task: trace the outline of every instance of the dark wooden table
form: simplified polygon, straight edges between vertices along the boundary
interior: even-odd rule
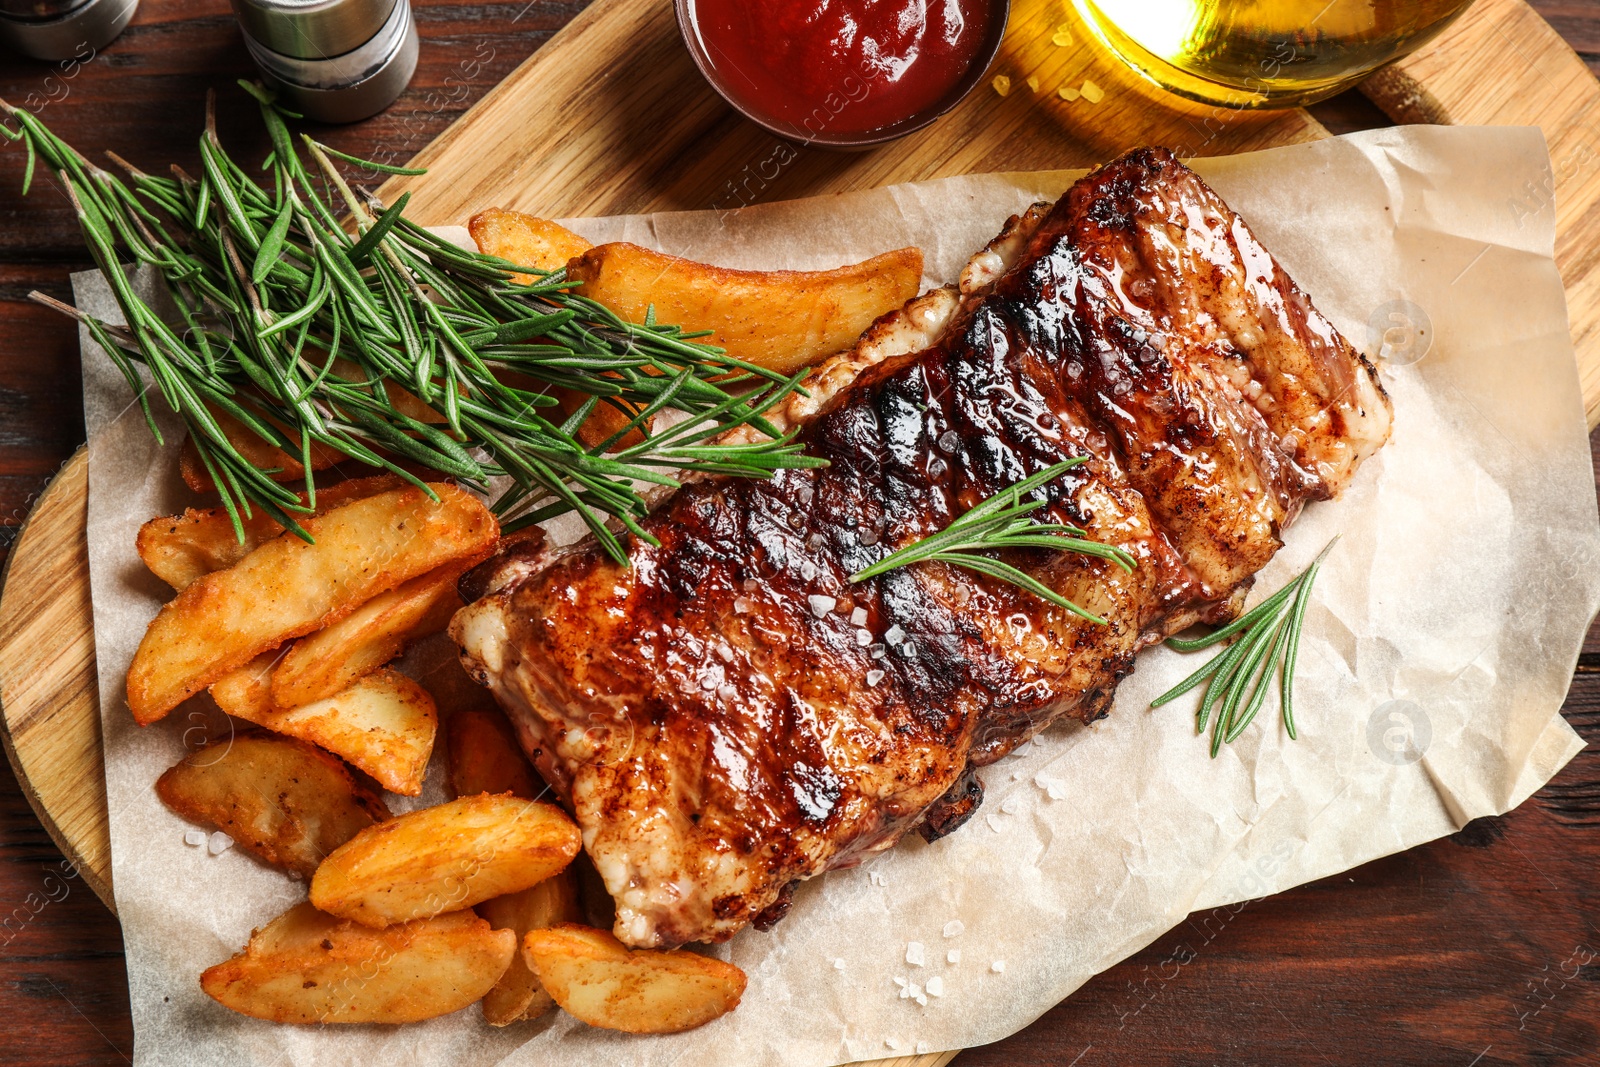
[[[1516,813],[1475,823],[1452,837],[1246,907],[1191,918],[1008,1041],[959,1055],[960,1065],[1264,1065],[1363,1064],[1473,1067],[1600,1064],[1600,750],[1589,749]],[[133,1049],[120,931],[114,919],[82,883],[62,876],[63,861],[22,797],[8,767],[0,763],[0,1064],[64,1067],[129,1062]],[[226,0],[144,0],[132,27],[93,61],[71,72],[0,53],[0,96],[36,111],[72,143],[113,149],[135,161],[177,161],[193,169],[204,91],[252,72]],[[37,493],[84,438],[76,334],[63,320],[24,300],[32,288],[69,300],[68,273],[89,267],[66,202],[51,188],[20,198],[21,152],[0,150],[0,562]],[[402,158],[427,143],[585,5],[585,0],[413,0],[424,44],[421,66],[408,92],[378,119],[319,134],[345,151]],[[1600,0],[1536,0],[1535,6],[1600,72]],[[1592,744],[1600,743],[1600,632],[1595,628],[1563,713]],[[1350,93],[1317,109],[1335,132],[1387,123],[1366,101]],[[223,111],[248,115],[240,94],[224,94]]]

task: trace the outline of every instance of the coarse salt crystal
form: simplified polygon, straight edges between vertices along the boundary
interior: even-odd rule
[[[925,989],[927,994],[934,997],[942,997],[944,991],[942,978],[938,976],[933,976],[928,979],[925,985]]]
[[[902,986],[902,987],[899,993],[899,999],[909,999],[911,996],[909,986]]]
[[[1082,85],[1081,91],[1083,99],[1092,104],[1097,104],[1104,99],[1104,92],[1096,83],[1091,80],[1085,80]]]
[[[905,958],[907,963],[913,966],[923,966],[925,962],[925,948],[922,942],[913,941],[908,943]]]
[[[834,969],[839,970],[844,970],[846,967],[846,961],[842,958],[835,958],[833,965]]]
[[[196,847],[204,845],[207,840],[207,834],[202,830],[192,829],[185,832],[184,837],[184,841],[187,845]]]
[[[884,671],[880,669],[875,669],[867,672],[866,679],[866,684],[870,687],[875,687],[880,683],[885,675]]]
[[[1022,803],[1020,795],[1013,794],[1000,806],[1000,810],[1006,814],[1017,814],[1022,808]]]
[[[954,965],[960,962],[962,954],[960,949],[951,949],[947,954],[947,963]]]
[[[876,528],[862,527],[859,530],[859,538],[862,545],[870,547],[879,543],[882,534]]]
[[[834,609],[837,604],[837,598],[823,594],[810,594],[807,599],[811,611],[816,618],[822,618]]]
[[[945,461],[935,456],[928,464],[928,473],[931,478],[937,479],[942,477],[948,471],[948,466]]]
[[[1002,827],[999,818],[996,814],[991,812],[986,815],[986,821],[992,831],[998,833],[1002,832]]]
[[[1043,774],[1035,775],[1034,784],[1039,788],[1046,791],[1051,800],[1062,800],[1067,798],[1068,794],[1066,782],[1062,779],[1050,777]]]
[[[958,435],[952,430],[948,430],[942,434],[938,440],[938,444],[941,449],[948,453],[954,453],[959,446],[960,440]]]
[[[991,970],[997,974],[1004,973],[1006,968],[1006,964],[1004,960],[995,960],[991,965]]]
[[[1057,28],[1052,37],[1052,44],[1058,47],[1070,46],[1073,42],[1072,36],[1066,25]]]
[[[717,688],[719,683],[714,676],[708,675],[701,679],[701,687],[705,690],[709,691]]]
[[[950,938],[958,936],[964,931],[964,924],[959,918],[946,923],[942,931],[944,938]]]
[[[901,1048],[903,1044],[897,1039],[892,1037],[885,1040],[885,1046],[892,1050],[897,1050]]]
[[[901,646],[900,651],[903,656],[908,659],[914,659],[917,655],[917,647],[913,642],[907,641]]]
[[[906,988],[908,981],[907,977],[897,976],[893,978],[894,984],[902,989]]]
[[[886,653],[886,646],[882,643],[877,643],[869,646],[869,653],[872,658],[876,659],[880,659],[884,657]]]
[[[734,657],[733,649],[725,642],[720,642],[716,650],[717,655],[725,662],[731,663]]]
[[[808,560],[801,563],[800,572],[803,580],[808,581],[814,580],[818,576],[819,571],[816,565],[812,562]]]
[[[872,643],[872,636],[871,632],[865,629],[858,629],[856,632],[856,638],[858,646],[863,647],[869,647]]]
[[[1026,82],[1031,92],[1037,93],[1040,87],[1040,79],[1036,76],[1031,76],[1026,79]]]
[[[747,614],[753,611],[754,605],[752,601],[747,598],[742,596],[738,596],[734,600],[733,604],[736,614]]]
[[[905,639],[906,633],[899,624],[894,624],[884,633],[885,641],[890,645],[897,645]]]
[[[808,536],[806,543],[807,547],[812,551],[816,551],[821,548],[825,541],[824,535],[819,532],[815,532]]]
[[[923,995],[923,988],[917,983],[912,982],[907,986],[906,993],[910,998],[921,998]]]
[[[226,851],[235,844],[234,838],[221,831],[216,831],[210,835],[207,844],[208,850],[211,855],[218,855]]]
[[[920,1006],[927,1006],[927,999],[926,995],[920,993],[914,998]]]
[[[865,627],[868,620],[868,611],[863,607],[859,606],[853,609],[850,618],[852,624],[858,627]]]
[[[755,592],[759,587],[759,582],[753,578],[746,578],[742,583],[742,588],[747,592]]]
[[[992,81],[992,85],[995,92],[999,95],[1003,97],[1009,94],[1011,87],[1011,79],[1005,75],[996,75]]]
[[[1081,95],[1078,89],[1073,87],[1063,85],[1058,90],[1058,95],[1063,99],[1070,102],[1078,100]],[[1069,375],[1076,378],[1078,374],[1073,374],[1073,366],[1069,365]],[[1081,374],[1081,367],[1077,372]]]
[[[723,684],[717,691],[719,697],[726,701],[732,701],[738,697],[738,691],[734,686],[727,684]]]

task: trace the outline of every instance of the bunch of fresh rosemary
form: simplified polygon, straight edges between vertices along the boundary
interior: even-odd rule
[[[243,456],[217,419],[223,413],[304,464],[306,496],[314,496],[313,445],[419,480],[402,465],[408,460],[484,488],[492,476],[508,475],[512,485],[494,504],[509,528],[576,510],[614,559],[627,558],[606,517],[649,540],[637,521],[648,509],[636,483],[674,484],[663,469],[764,477],[781,468],[819,465],[763,418],[799,381],[727,356],[671,325],[627,322],[573,290],[566,277],[457,248],[403,217],[405,195],[389,209],[351,188],[329,157],[381,172],[419,173],[362,161],[301,137],[313,169],[307,169],[274,98],[258,86],[240,83],[258,102],[273,145],[259,182],[222,150],[209,101],[198,176],[154,177],[116,158],[125,180],[91,164],[27,112],[0,103],[17,127],[0,130],[26,147],[25,195],[40,159],[63,184],[95,260],[114,290],[127,325],[112,325],[38,294],[33,297],[79,319],[126,376],[159,439],[146,388],[133,364],[143,364],[165,403],[180,416],[230,515],[257,506],[304,536],[293,515],[310,510],[295,491]],[[164,315],[137,294],[121,264],[129,259],[160,272],[177,313]],[[629,416],[627,427],[592,448],[579,443],[576,431],[598,403],[613,404]],[[552,386],[576,390],[589,400],[568,418],[548,419]],[[427,422],[396,406],[390,383],[412,392],[440,416]],[[748,423],[768,437],[750,444],[716,444],[715,434]],[[672,408],[687,417],[653,432],[653,417]],[[536,276],[528,285],[512,280],[514,272]]]
[[[1298,738],[1291,700],[1302,627],[1313,584],[1324,560],[1338,538],[1333,539],[1300,575],[1238,619],[1206,636],[1190,640],[1171,638],[1164,643],[1178,652],[1198,651],[1237,637],[1232,645],[1150,704],[1158,708],[1208,682],[1196,716],[1196,733],[1204,733],[1209,720],[1212,727],[1210,753],[1214,759],[1223,743],[1232,743],[1254,719],[1268,696],[1274,671],[1278,673],[1282,721],[1291,740]]]
[[[1014,566],[989,554],[1003,549],[1036,548],[1072,552],[1108,560],[1130,574],[1136,565],[1133,557],[1122,548],[1084,539],[1085,530],[1064,524],[1035,522],[1030,513],[1047,503],[1042,499],[1024,501],[1024,497],[1087,461],[1087,457],[1075,457],[1051,466],[994,494],[955,519],[946,529],[899,549],[878,562],[850,576],[852,584],[912,563],[935,560],[981,573],[1009,582],[1093,623],[1105,625],[1105,619],[1091,613]]]

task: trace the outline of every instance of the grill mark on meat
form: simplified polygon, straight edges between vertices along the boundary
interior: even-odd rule
[[[930,839],[952,831],[978,808],[982,784],[974,774],[1059,717],[1103,717],[1138,648],[1199,620],[1227,618],[1306,497],[1330,496],[1388,435],[1388,404],[1374,375],[1207,187],[1166,153],[1146,149],[1110,164],[1002,235],[1017,265],[965,301],[937,345],[880,359],[865,345],[813,377],[831,385],[797,411],[803,445],[830,465],[761,481],[709,478],[686,485],[643,522],[660,546],[634,541],[626,570],[588,544],[510,582],[458,615],[451,629],[473,674],[491,685],[582,828],[585,846],[618,905],[616,935],[635,946],[725,939],[748,923],[776,921],[795,881],[857,862],[919,825]],[[1037,494],[1040,520],[1071,523],[1135,555],[1134,574],[1089,557],[1031,549],[1008,554],[1009,561],[1107,621],[1098,627],[1012,586],[936,562],[897,570],[853,586],[848,575],[943,527],[982,499],[1071,455],[1089,460]],[[950,309],[948,294],[920,305]]]

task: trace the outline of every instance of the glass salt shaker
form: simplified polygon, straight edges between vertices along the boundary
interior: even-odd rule
[[[269,85],[280,93],[286,105],[312,119],[332,123],[347,123],[367,118],[391,104],[407,86],[416,68],[419,44],[409,0],[232,0],[247,46]]]
[[[138,0],[0,0],[0,43],[32,58],[49,61],[87,61],[95,52],[120,34],[135,13]]]

